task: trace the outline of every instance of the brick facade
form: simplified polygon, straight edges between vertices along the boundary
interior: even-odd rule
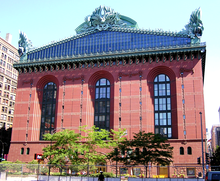
[[[139,64],[125,65],[117,65],[102,67],[76,69],[41,72],[24,73],[19,75],[16,102],[15,117],[10,150],[8,160],[11,161],[21,160],[27,162],[33,160],[35,153],[42,153],[42,148],[49,144],[48,142],[39,140],[41,113],[42,92],[44,85],[48,82],[54,82],[58,86],[55,125],[57,130],[61,129],[62,103],[64,100],[63,128],[76,130],[80,125],[80,114],[82,114],[82,121],[81,125],[87,125],[90,127],[94,125],[94,110],[95,82],[101,78],[106,78],[111,82],[110,123],[110,129],[119,129],[119,75],[121,75],[121,127],[127,129],[127,138],[132,138],[132,133],[140,131],[140,122],[139,118],[140,108],[139,103],[140,93],[139,91],[140,79],[139,75],[141,71],[142,77],[141,81],[142,87],[142,130],[149,132],[154,132],[154,116],[153,81],[156,75],[161,74],[165,74],[170,77],[171,85],[172,125],[173,139],[168,140],[174,148],[174,160],[173,164],[186,164],[184,163],[196,164],[196,158],[201,156],[201,137],[200,112],[204,113],[203,84],[201,59],[187,60],[145,63],[140,62]],[[25,151],[21,156],[21,148],[30,148],[30,152],[28,156]],[[184,87],[185,108],[183,108],[183,94],[181,86],[183,81]],[[80,110],[81,89],[83,89],[82,113]],[[183,133],[184,133],[183,110],[186,116],[185,122],[186,138]],[[202,114],[203,128],[203,133],[205,133],[205,121],[204,114]],[[187,147],[192,147],[192,155],[187,155]],[[184,155],[180,155],[180,147],[184,147]],[[65,97],[63,100],[64,83],[65,79]],[[29,95],[31,92],[31,99],[29,103]],[[30,103],[30,113],[27,112]],[[180,73],[183,72],[183,79]],[[84,81],[82,85],[82,77]],[[29,116],[29,124],[27,121]]]

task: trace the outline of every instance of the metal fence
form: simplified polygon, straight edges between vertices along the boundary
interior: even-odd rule
[[[98,181],[98,176],[102,170],[105,177],[105,181],[158,181],[162,180],[165,181],[176,180],[180,181],[189,180],[203,180],[203,170],[202,166],[168,166],[154,166],[148,165],[148,166],[118,165],[67,165],[63,166],[59,165],[32,164],[31,164],[0,164],[0,180],[21,181],[32,181],[36,180],[43,181],[73,181]],[[205,172],[210,168],[206,168],[204,172]]]

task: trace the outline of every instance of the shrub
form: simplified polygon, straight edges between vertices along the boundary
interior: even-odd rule
[[[111,172],[103,172],[103,174],[105,178],[109,177],[114,178],[112,177],[116,177],[115,174],[114,174]],[[93,173],[95,174],[90,174],[90,177],[97,177],[101,174],[99,173]]]
[[[180,174],[179,176],[178,174],[178,178],[184,178],[186,176],[184,174]]]

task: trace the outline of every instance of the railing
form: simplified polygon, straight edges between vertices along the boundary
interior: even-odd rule
[[[105,181],[158,181],[162,179],[166,181],[174,181],[178,179],[178,181],[188,180],[204,180],[202,175],[203,171],[201,165],[197,166],[188,166],[174,166],[164,167],[154,166],[148,165],[150,166],[116,165],[67,165],[63,166],[59,165],[32,164],[0,164],[0,180],[19,180],[23,181],[28,180],[39,180],[43,181],[50,180],[57,181],[55,180],[71,181],[69,180],[80,181],[96,181],[100,171],[104,171]],[[87,170],[89,170],[89,175],[87,175]]]

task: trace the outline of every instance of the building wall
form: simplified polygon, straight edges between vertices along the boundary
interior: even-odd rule
[[[216,147],[219,146],[220,146],[220,124],[216,124],[218,125],[213,125],[211,131],[211,144],[212,152],[215,152]]]
[[[5,126],[6,129],[10,127],[12,127],[13,123],[14,113],[15,98],[16,96],[17,82],[18,74],[17,70],[13,68],[13,63],[18,62],[19,58],[19,56],[17,50],[10,42],[11,36],[7,36],[11,34],[7,34],[6,39],[6,40],[0,37],[0,102],[1,108],[0,127]]]
[[[132,133],[139,131],[141,126],[145,132],[154,132],[154,116],[153,83],[154,78],[159,74],[167,74],[171,80],[172,122],[173,139],[168,140],[174,148],[174,160],[173,164],[187,164],[196,165],[197,157],[201,156],[201,118],[199,112],[202,112],[203,133],[205,133],[205,125],[202,65],[200,59],[188,60],[145,63],[134,63],[131,65],[117,65],[102,67],[75,69],[77,70],[60,70],[27,73],[23,73],[19,75],[16,103],[15,116],[10,150],[8,160],[11,161],[21,160],[27,162],[33,160],[35,153],[42,153],[42,148],[51,142],[39,141],[41,113],[42,92],[45,84],[52,81],[58,86],[57,93],[56,118],[56,130],[59,131],[63,128],[78,130],[79,125],[87,125],[90,127],[94,125],[94,108],[95,82],[101,78],[107,78],[111,84],[111,100],[110,104],[111,108],[110,125],[111,130],[120,128],[119,121],[119,100],[121,99],[121,127],[127,129],[127,138],[132,138]],[[140,116],[140,93],[139,88],[141,83],[142,89],[142,125],[140,126],[139,116]],[[30,152],[28,156],[25,151],[21,155],[21,148],[30,148]],[[187,155],[187,147],[192,147],[192,155]],[[184,155],[180,155],[180,147],[184,147]],[[62,115],[62,104],[64,102],[64,112]],[[80,109],[80,103],[82,99],[82,112]],[[185,107],[182,103],[183,97],[185,100]],[[139,75],[142,71],[142,77],[141,82]],[[185,124],[183,118],[184,113],[186,117]],[[121,97],[118,90],[121,86]],[[83,96],[81,100],[81,90],[83,90]],[[121,82],[118,75],[122,75]],[[62,96],[65,89],[65,97]],[[61,122],[63,116],[63,127]],[[187,132],[184,137],[184,130]],[[80,124],[80,118],[82,118],[82,122]],[[181,88],[184,84],[184,89]],[[64,86],[64,79],[66,81]],[[82,82],[82,76],[84,81]]]

